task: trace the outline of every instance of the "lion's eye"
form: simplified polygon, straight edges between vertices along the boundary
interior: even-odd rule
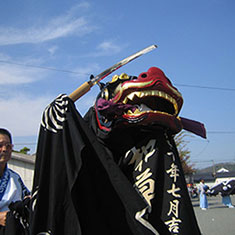
[[[146,75],[148,74],[145,73],[141,74],[142,79],[143,78],[146,78],[148,76]]]
[[[110,99],[109,98],[109,93],[107,88],[106,88],[102,91],[101,95],[101,99],[102,98],[106,100]]]

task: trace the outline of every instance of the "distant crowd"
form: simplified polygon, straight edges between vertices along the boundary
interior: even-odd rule
[[[199,198],[200,202],[200,208],[203,210],[207,210],[209,207],[207,197],[209,196],[213,196],[220,195],[222,199],[222,204],[229,208],[234,208],[234,206],[232,203],[230,195],[235,194],[235,180],[227,180],[216,184],[210,188],[207,184],[206,186],[204,179],[201,179],[199,185],[193,184],[192,183],[187,185],[189,194],[191,198]]]

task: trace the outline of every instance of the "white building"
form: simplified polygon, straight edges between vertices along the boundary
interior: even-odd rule
[[[10,161],[8,163],[8,167],[18,173],[21,177],[24,183],[31,192],[32,189],[33,179],[34,171],[35,159],[35,155],[30,155],[13,152],[12,153],[12,157]]]
[[[223,168],[221,168],[215,172],[219,173],[223,173],[228,172],[230,171],[222,167]]]

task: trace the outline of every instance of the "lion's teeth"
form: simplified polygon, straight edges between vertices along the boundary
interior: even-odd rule
[[[140,111],[138,110],[140,109],[136,109],[133,114],[139,114]]]
[[[136,108],[135,111],[128,110],[127,113],[128,114],[130,115],[135,114],[139,114],[141,112],[152,111],[149,107],[144,104],[139,104],[141,105],[135,105]]]
[[[139,112],[147,111],[151,111],[151,109],[147,106],[144,104],[142,104],[138,106],[138,109],[141,111]]]

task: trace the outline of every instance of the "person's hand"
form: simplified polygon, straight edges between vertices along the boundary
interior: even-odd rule
[[[0,224],[1,226],[5,226],[6,224],[6,219],[8,211],[2,211],[4,212],[0,212]]]

